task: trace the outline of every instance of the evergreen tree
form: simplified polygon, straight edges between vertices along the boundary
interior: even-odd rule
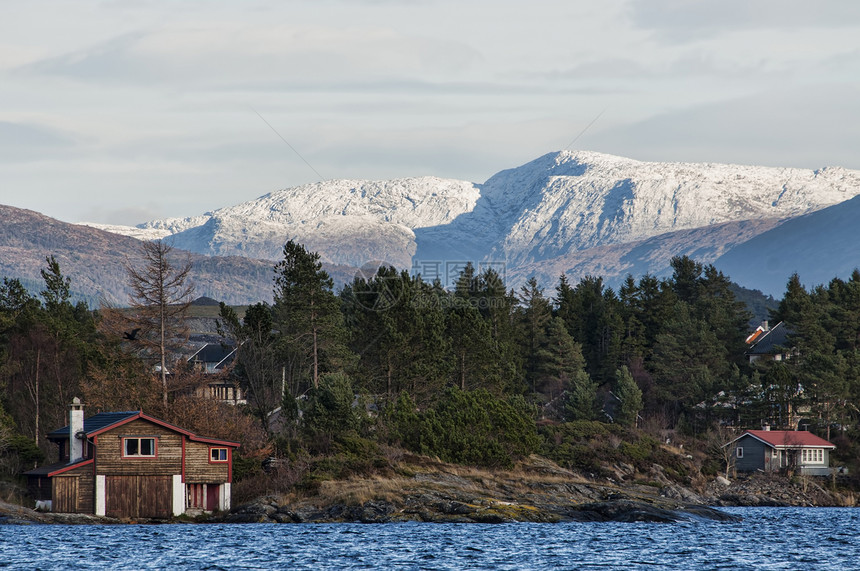
[[[642,409],[642,392],[639,388],[630,372],[625,366],[616,371],[616,381],[615,394],[619,401],[619,407],[615,419],[621,425],[630,427],[635,426],[639,413]]]
[[[525,364],[525,372],[530,391],[534,394],[536,387],[536,381],[541,369],[541,358],[540,349],[546,342],[546,330],[552,317],[550,301],[544,297],[542,288],[538,285],[536,278],[532,277],[522,286],[519,296],[520,307],[518,309],[518,327],[520,331],[520,346]]]
[[[267,304],[262,302],[248,306],[241,323],[234,309],[221,302],[220,313],[223,329],[220,333],[225,334],[233,340],[236,352],[232,372],[236,379],[247,388],[249,405],[265,432],[270,432],[269,414],[283,403],[288,394],[286,369],[279,358],[277,348],[277,338],[273,330],[272,308]]]
[[[570,387],[565,396],[565,414],[568,420],[591,420],[595,419],[597,410],[597,384],[588,375],[586,371],[578,371],[572,380]]]
[[[547,332],[546,340],[539,350],[537,378],[537,391],[542,394],[549,400],[556,398],[569,388],[572,382],[583,369],[584,363],[580,347],[568,333],[563,321],[560,317],[555,317],[550,322]]]
[[[418,276],[412,277],[405,271],[399,273],[392,267],[381,267],[369,281],[359,277],[341,292],[353,349],[359,356],[357,377],[374,394],[386,394],[390,399],[405,389],[422,403],[442,387],[449,373],[448,340],[445,334],[445,317],[442,306],[445,292],[423,282]]]
[[[338,371],[350,359],[345,347],[345,336],[339,299],[333,293],[333,280],[322,267],[319,254],[307,251],[302,245],[290,240],[284,246],[282,260],[275,265],[274,312],[274,326],[280,333],[285,343],[285,354],[294,351],[298,356],[306,358],[310,366],[309,377],[313,386],[318,388],[320,375],[325,371]]]
[[[589,375],[599,383],[611,377],[621,358],[622,333],[624,328],[619,311],[620,307],[617,298],[611,289],[604,289],[602,277],[585,276],[573,290],[563,282],[558,286],[556,302],[558,306],[556,313],[565,320],[565,325],[575,341],[581,345],[586,368]]]
[[[702,265],[687,256],[676,256],[671,259],[670,264],[673,269],[673,275],[671,280],[672,288],[679,300],[688,304],[692,305],[696,303],[700,295],[700,281],[703,269]]]

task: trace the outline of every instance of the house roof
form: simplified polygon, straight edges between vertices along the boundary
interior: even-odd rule
[[[122,412],[105,412],[99,413],[84,420],[84,432],[89,436],[106,428],[135,416],[139,414],[139,411],[126,411]],[[69,427],[68,425],[47,434],[47,438],[52,440],[59,439],[69,439]]]
[[[835,446],[826,440],[806,431],[766,430],[749,430],[727,444],[726,446],[735,442],[746,436],[750,436],[760,441],[773,448],[779,449],[810,448],[810,447],[835,449]]]
[[[124,412],[107,412],[99,413],[84,420],[84,431],[89,439],[101,433],[127,423],[133,420],[140,419],[148,421],[187,436],[190,440],[233,447],[238,447],[242,444],[237,442],[198,436],[189,431],[145,414],[141,411],[128,411]],[[48,434],[50,440],[69,439],[69,427],[65,426]]]
[[[784,322],[780,322],[772,328],[755,338],[755,343],[744,353],[747,355],[761,355],[774,354],[778,352],[777,347],[786,347],[789,345],[788,336],[794,332],[785,326]]]
[[[30,471],[24,472],[24,475],[31,476],[43,476],[50,477],[79,467],[93,463],[93,459],[82,459],[72,464],[65,462],[59,462],[52,464],[38,467]]]
[[[188,362],[214,363],[218,369],[223,368],[233,360],[236,349],[234,347],[220,343],[211,343],[206,344],[190,357],[188,358]]]

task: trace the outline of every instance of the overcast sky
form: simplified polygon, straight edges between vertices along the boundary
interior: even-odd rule
[[[157,218],[190,216],[248,200],[278,189],[330,178],[383,179],[428,175],[482,182],[497,172],[564,148],[595,150],[643,160],[724,162],[816,168],[832,164],[860,170],[860,2],[793,0],[284,0],[276,2],[150,1],[0,1],[0,203],[35,210],[66,221],[135,224]]]

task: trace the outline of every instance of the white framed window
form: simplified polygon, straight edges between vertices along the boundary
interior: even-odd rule
[[[123,437],[123,445],[122,454],[124,458],[155,458],[157,455],[157,438],[153,437]]]
[[[823,464],[824,460],[823,449],[802,449],[802,463],[807,464]]]
[[[779,457],[779,451],[775,448],[773,448],[772,451],[772,458],[776,459],[777,458]]]
[[[740,459],[744,457],[744,451],[743,447],[736,447],[736,457]]]

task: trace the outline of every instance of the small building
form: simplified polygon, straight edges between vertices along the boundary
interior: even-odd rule
[[[204,385],[196,388],[194,392],[195,396],[209,399],[228,404],[248,404],[243,391],[237,382],[218,374],[227,372],[236,357],[236,348],[223,342],[207,342],[186,360],[194,367],[194,369],[215,377]]]
[[[735,469],[740,472],[765,471],[778,471],[784,469],[793,469],[804,475],[830,475],[829,462],[830,452],[836,447],[826,440],[806,431],[766,430],[750,430],[723,446],[732,448],[732,454]]]
[[[789,340],[789,336],[793,333],[782,321],[771,328],[765,320],[746,340],[749,347],[745,353],[749,363],[753,364],[764,361],[783,361],[788,360],[796,353]]]
[[[226,369],[234,360],[236,353],[236,348],[230,345],[223,343],[207,342],[186,360],[196,368],[210,374],[220,372]]]
[[[52,511],[66,513],[84,513],[122,518],[167,518],[187,513],[193,515],[204,512],[230,509],[233,453],[240,443],[197,436],[191,432],[145,414],[141,411],[105,412],[84,419],[84,411],[79,399],[75,398],[70,408],[69,425],[49,433],[46,438],[58,445],[60,462],[25,472],[31,495],[38,501],[50,501]]]

